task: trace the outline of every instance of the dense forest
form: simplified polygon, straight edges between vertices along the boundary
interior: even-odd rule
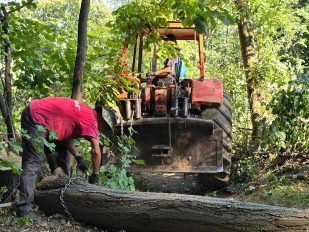
[[[145,77],[149,69],[149,60],[153,51],[150,45],[155,43],[163,48],[158,51],[159,59],[163,59],[169,50],[165,48],[155,29],[171,20],[179,20],[186,26],[195,25],[196,30],[204,36],[205,76],[210,79],[216,78],[222,80],[225,92],[230,94],[233,107],[233,155],[230,185],[224,189],[236,198],[278,205],[308,208],[309,204],[309,42],[309,2],[305,0],[239,0],[235,1],[205,0],[196,1],[188,0],[147,0],[117,1],[91,0],[90,4],[87,25],[86,55],[84,63],[77,64],[78,27],[81,7],[81,0],[41,0],[9,1],[0,2],[0,110],[0,155],[0,166],[12,168],[16,173],[20,172],[18,165],[5,157],[10,150],[16,153],[21,152],[20,138],[26,134],[20,129],[20,118],[22,110],[31,100],[51,96],[75,97],[93,106],[98,99],[108,105],[114,105],[120,91],[131,89],[131,81],[121,76],[130,69],[133,50],[137,34],[146,31],[145,44],[149,47],[143,58],[145,60],[141,73],[133,73]],[[133,146],[130,135],[117,142],[125,148],[121,153],[124,157],[122,167],[106,166],[102,169],[102,185],[116,189],[135,190],[134,178],[126,174],[129,164],[135,161],[127,150]],[[189,75],[198,79],[198,71],[196,61],[196,43],[181,42],[180,45],[184,51],[183,57],[188,67]],[[120,64],[124,45],[129,45],[127,67]],[[88,149],[81,139],[79,149],[88,155]],[[11,190],[1,186],[0,200]],[[206,194],[213,197],[221,193],[215,191]],[[78,71],[80,79],[77,87],[75,79]],[[78,96],[74,95],[74,88],[78,88],[80,92]],[[103,174],[108,169],[112,176]],[[106,142],[107,138],[102,134],[102,141]],[[105,76],[119,77],[112,79]],[[35,138],[39,142],[46,142]]]

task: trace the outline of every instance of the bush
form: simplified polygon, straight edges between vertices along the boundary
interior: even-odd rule
[[[103,142],[105,146],[109,148],[108,151],[109,161],[105,165],[101,166],[100,171],[100,184],[106,187],[113,189],[118,189],[131,191],[135,191],[135,185],[133,177],[128,173],[128,171],[132,163],[139,164],[144,164],[143,160],[136,160],[134,155],[132,153],[132,149],[135,144],[135,142],[132,137],[133,132],[134,134],[133,128],[129,128],[129,133],[118,136],[113,136],[111,139],[103,135]]]
[[[309,121],[309,72],[305,73],[307,74],[299,75],[296,80],[290,81],[287,90],[281,90],[278,95],[273,98],[270,105],[272,112],[276,117],[274,121],[270,125],[269,130],[263,143],[265,149],[275,151],[309,152],[309,126],[308,128]]]

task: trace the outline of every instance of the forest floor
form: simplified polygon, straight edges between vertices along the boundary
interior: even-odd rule
[[[46,232],[73,232],[77,231],[82,232],[93,232],[102,231],[106,232],[108,231],[91,226],[86,225],[73,221],[67,220],[69,219],[61,215],[45,216],[44,213],[37,211],[36,213],[41,216],[41,223],[32,223],[26,218],[18,218],[13,215],[9,213],[5,213],[2,215],[0,215],[0,232]],[[107,232],[113,232],[112,230]]]
[[[279,154],[255,154],[251,156],[244,156],[236,155],[233,162],[234,164],[231,175],[232,183],[228,188],[229,190],[237,200],[280,206],[304,209],[309,209],[309,152],[299,153],[286,152]]]

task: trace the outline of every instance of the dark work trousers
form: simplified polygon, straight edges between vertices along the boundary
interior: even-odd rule
[[[46,147],[42,144],[36,144],[32,141],[22,136],[22,146],[23,150],[22,163],[22,167],[23,171],[20,180],[20,185],[19,189],[20,193],[20,203],[17,208],[16,212],[17,216],[21,216],[25,215],[31,211],[33,206],[35,182],[37,177],[37,174],[41,166],[41,164],[44,159],[44,152],[52,172],[58,167],[61,167],[68,175],[69,171],[68,153],[65,148],[63,141],[55,141],[56,147],[55,152],[52,152]],[[38,131],[37,125],[33,120],[30,113],[30,108],[28,105],[23,111],[21,117],[21,128],[27,131],[27,134],[31,136],[41,136],[46,137],[46,134]]]

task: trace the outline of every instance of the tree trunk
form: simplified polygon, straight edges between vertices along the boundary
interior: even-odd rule
[[[69,211],[76,220],[100,227],[110,229],[124,229],[127,231],[154,231],[159,232],[164,231],[168,232],[173,231],[193,231],[197,232],[214,231],[218,232],[229,231],[301,231],[309,228],[309,211],[249,203],[243,203],[238,201],[200,196],[160,193],[116,191],[74,180],[64,193],[64,198],[65,204]],[[41,209],[48,214],[60,213],[65,215],[64,209],[60,202],[59,198],[61,190],[68,180],[63,178],[59,178],[53,181],[47,181],[41,185],[39,189],[35,194],[35,200]]]
[[[88,16],[90,5],[90,0],[82,0],[79,18],[78,31],[78,38],[77,53],[76,57],[74,73],[73,80],[72,98],[74,99],[81,100],[82,98],[82,90],[83,76],[83,72],[85,64],[87,48],[87,24]]]
[[[247,81],[247,90],[251,115],[251,120],[253,129],[252,132],[253,141],[257,138],[261,137],[262,127],[261,117],[260,113],[261,107],[261,99],[263,95],[261,86],[258,80],[256,62],[257,64],[257,60],[255,49],[255,38],[254,34],[253,29],[249,22],[249,19],[246,0],[237,0],[236,3],[240,14],[240,18],[238,24],[238,28],[242,53],[242,57]]]
[[[4,57],[5,63],[3,81],[2,80],[3,88],[4,90],[3,95],[0,96],[0,106],[1,112],[5,122],[7,129],[7,133],[8,139],[15,138],[16,138],[16,131],[13,123],[12,114],[12,86],[11,73],[12,53],[9,39],[8,38],[8,28],[7,17],[5,17],[1,22],[2,28],[4,35],[6,35],[3,40],[4,44]],[[7,15],[6,9],[3,7],[1,7],[3,15]]]

